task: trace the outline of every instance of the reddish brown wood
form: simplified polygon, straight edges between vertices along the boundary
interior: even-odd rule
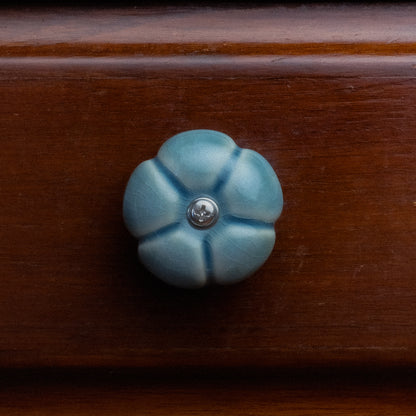
[[[96,10],[67,8],[1,10],[0,19],[0,41],[3,54],[29,54],[70,55],[78,52],[87,55],[146,53],[150,54],[171,52],[197,54],[213,53],[240,54],[242,50],[262,55],[266,53],[277,54],[282,53],[297,54],[330,52],[363,54],[375,52],[392,54],[410,52],[414,53],[416,49],[415,26],[415,5],[392,4],[371,7],[360,5],[316,5],[296,7],[275,6],[251,7],[168,7],[109,9]]]
[[[188,378],[167,377],[159,378],[140,378],[136,376],[109,373],[97,374],[89,372],[83,375],[50,377],[40,374],[9,379],[1,385],[0,396],[0,413],[10,416],[19,415],[93,415],[120,415],[143,414],[151,416],[165,414],[190,416],[208,414],[240,416],[251,415],[267,416],[278,415],[340,415],[353,414],[358,416],[399,415],[414,415],[416,400],[414,379],[409,375],[397,378],[384,374],[347,378],[336,375],[321,377],[319,373],[311,373],[309,377],[301,378],[283,377],[278,379],[262,378],[205,378],[200,376]]]
[[[373,9],[374,13],[392,14],[392,30],[374,32],[368,9],[357,23],[361,31],[347,30],[332,44],[322,33],[322,25],[338,22],[344,29],[355,8],[326,8],[326,17],[333,10],[333,20],[315,16],[316,31],[298,33],[297,28],[314,9],[295,9],[269,18],[270,9],[257,19],[254,11],[234,11],[241,19],[227,26],[219,37],[209,31],[210,24],[225,15],[212,9],[185,12],[206,22],[199,33],[180,25],[181,43],[173,36],[171,45],[163,38],[155,40],[156,48],[139,55],[129,55],[141,49],[151,21],[156,33],[163,22],[177,23],[179,12],[105,12],[107,26],[98,25],[104,12],[90,12],[78,24],[72,12],[44,12],[44,24],[37,13],[7,12],[0,18],[10,26],[0,32],[0,136],[3,140],[0,155],[0,296],[0,367],[55,366],[119,366],[134,367],[197,366],[248,366],[367,365],[416,364],[416,117],[416,56],[409,54],[416,43],[415,27],[401,24],[413,22],[415,6]],[[194,292],[174,290],[156,281],[136,261],[136,242],[127,234],[121,219],[122,192],[130,173],[140,161],[153,157],[162,142],[177,132],[196,128],[216,129],[231,135],[240,146],[253,148],[268,158],[281,178],[286,204],[277,226],[278,241],[271,258],[255,277],[237,286]],[[196,48],[191,56],[185,56],[199,41],[214,46],[229,38],[231,54],[211,55]],[[242,21],[253,22],[257,55],[251,55],[244,44]],[[266,41],[275,24],[285,22],[290,43],[273,38],[276,53]],[[327,53],[345,42],[354,47],[349,54],[331,55]],[[313,56],[304,53],[307,44],[314,44]],[[137,45],[124,53],[121,44]],[[182,42],[190,49],[178,55]],[[394,56],[389,41],[397,40]],[[28,41],[35,31],[39,37]],[[96,56],[101,44],[106,48]]]

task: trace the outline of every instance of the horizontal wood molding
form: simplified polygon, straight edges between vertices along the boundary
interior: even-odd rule
[[[392,55],[416,53],[416,5],[391,5],[372,6],[354,5],[315,5],[292,7],[275,6],[253,7],[166,7],[113,9],[63,8],[39,8],[31,10],[9,9],[2,10],[0,17],[0,56],[123,56],[138,55],[155,56],[178,55],[310,55],[331,54]]]
[[[101,372],[87,371],[79,374],[58,372],[53,375],[40,372],[19,374],[14,373],[0,380],[0,413],[10,416],[19,415],[88,415],[94,414],[107,415],[126,415],[137,414],[156,415],[167,414],[185,416],[206,414],[227,415],[341,415],[352,414],[362,416],[386,414],[395,416],[413,414],[416,407],[415,382],[411,372],[395,373],[396,372],[365,374],[350,376],[337,372],[333,372],[323,375],[320,371],[303,374],[284,374],[276,378],[245,376],[231,377],[219,372],[208,377],[203,375],[185,376],[180,373],[168,376],[156,377],[110,371]]]
[[[10,57],[33,56],[50,56],[62,57],[85,56],[93,57],[142,55],[147,56],[188,56],[223,55],[236,56],[287,55],[291,56],[336,54],[341,55],[370,55],[393,56],[411,54],[416,55],[416,42],[394,43],[372,43],[368,42],[358,43],[264,43],[223,43],[143,43],[61,43],[49,45],[0,45],[0,56]]]

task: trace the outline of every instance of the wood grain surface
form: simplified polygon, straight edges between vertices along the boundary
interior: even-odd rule
[[[30,54],[56,56],[72,56],[78,53],[89,56],[121,54],[189,54],[193,55],[210,54],[296,54],[322,53],[359,54],[376,53],[381,54],[416,53],[414,4],[392,4],[388,5],[323,5],[259,6],[185,7],[142,7],[113,9],[69,8],[20,8],[0,10],[0,51],[6,56]]]
[[[401,415],[413,415],[416,407],[416,388],[412,372],[383,374],[379,372],[364,376],[341,374],[337,372],[323,375],[318,372],[290,374],[276,378],[261,377],[247,378],[224,376],[206,377],[196,376],[176,377],[170,376],[162,378],[110,372],[57,375],[33,373],[16,375],[4,382],[0,382],[0,414],[9,416],[22,415],[101,415],[105,416],[142,414],[151,416],[169,414],[174,416],[209,415],[269,416],[280,415],[354,415],[358,416]]]
[[[362,8],[310,7],[287,9],[161,9],[106,11],[8,11],[0,16],[0,191],[0,367],[128,367],[133,368],[200,367],[269,368],[319,366],[383,366],[416,364],[416,74],[416,6]],[[277,242],[271,258],[255,276],[237,286],[190,292],[167,287],[148,274],[136,259],[136,241],[129,236],[120,217],[123,191],[130,174],[138,163],[154,156],[164,140],[181,131],[200,128],[219,130],[233,137],[239,146],[255,149],[271,162],[281,181],[285,199],[284,211],[277,224]],[[149,47],[148,31],[162,35],[151,39],[156,48]],[[195,18],[199,28],[185,26]],[[213,54],[219,44],[228,46]],[[197,45],[211,45],[206,51]],[[330,35],[339,24],[340,32]]]
[[[198,375],[154,377],[128,373],[90,371],[78,373],[17,373],[0,382],[0,414],[9,416],[20,415],[127,415],[140,414],[151,415],[236,415],[243,416],[290,415],[348,415],[367,416],[390,415],[413,415],[416,407],[416,388],[412,372],[390,372],[386,374],[377,372],[361,376],[339,372],[330,372],[323,374],[319,372],[287,374],[277,377],[205,376]]]

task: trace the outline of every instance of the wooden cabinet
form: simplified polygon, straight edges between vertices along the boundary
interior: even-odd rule
[[[149,414],[161,414],[167,409],[183,414],[200,413],[211,406],[219,414],[308,414],[357,409],[393,412],[411,404],[413,385],[404,373],[416,364],[416,69],[416,6],[327,6],[232,8],[159,8],[104,10],[3,10],[0,16],[0,117],[1,147],[0,158],[1,219],[0,232],[0,364],[12,382],[6,382],[3,411],[52,411],[60,406],[70,414],[94,412],[128,414],[132,408],[122,402],[124,397]],[[277,242],[271,258],[253,278],[235,286],[189,292],[167,287],[148,274],[136,259],[136,242],[125,229],[121,215],[122,195],[130,173],[140,161],[153,157],[162,143],[177,132],[199,128],[218,130],[230,135],[240,146],[254,149],[266,157],[279,175],[285,198],[284,211],[277,224]],[[106,369],[119,369],[115,381]],[[76,406],[79,397],[93,407]],[[200,373],[209,374],[208,380],[191,376]],[[374,368],[383,369],[383,376],[374,376]],[[167,396],[166,409],[156,404]],[[363,367],[373,375],[360,377]],[[186,380],[177,380],[178,374],[188,373]],[[27,379],[24,370],[35,369]],[[55,371],[42,378],[49,367]]]

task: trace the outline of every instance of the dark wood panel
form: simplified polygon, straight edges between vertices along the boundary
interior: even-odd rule
[[[89,372],[85,374],[70,377],[62,374],[52,377],[37,373],[36,375],[15,377],[1,383],[0,398],[0,413],[10,416],[19,415],[96,415],[124,415],[139,414],[154,415],[169,414],[182,416],[207,414],[226,415],[344,415],[349,414],[370,416],[383,415],[405,415],[414,414],[416,406],[415,384],[411,374],[382,374],[343,378],[334,374],[323,377],[318,372],[299,378],[300,374],[293,378],[288,375],[276,379],[267,377],[253,378],[221,376],[207,378],[199,376],[183,378],[170,376],[159,379],[110,373],[94,374]]]
[[[244,76],[244,65],[233,70],[233,77],[222,76],[220,61],[212,80],[195,70],[182,80],[182,70],[165,78],[141,72],[140,59],[126,63],[111,60],[111,74],[101,73],[95,59],[87,60],[75,73],[61,64],[41,73],[31,71],[31,61],[20,61],[22,71],[3,67],[1,83],[3,98],[1,113],[1,177],[2,203],[1,252],[3,277],[1,281],[1,361],[3,365],[92,364],[146,365],[185,364],[278,364],[314,362],[379,360],[414,362],[416,338],[415,313],[415,279],[416,122],[413,116],[416,96],[416,79],[410,75],[396,76],[397,63],[383,66],[383,74],[371,77],[367,60],[362,67],[367,76],[360,76],[361,60],[350,57],[351,77],[315,73],[313,62],[286,59],[282,76],[276,63],[265,77]],[[192,293],[177,291],[156,282],[136,263],[135,244],[123,227],[120,209],[124,187],[130,173],[139,161],[152,157],[164,140],[177,132],[194,128],[216,129],[231,135],[241,146],[256,149],[271,161],[281,180],[286,201],[283,215],[278,223],[278,240],[272,257],[254,278],[237,286]],[[299,75],[299,65],[311,71]],[[376,57],[369,66],[380,67]],[[413,57],[401,64],[407,69]]]
[[[257,43],[262,56],[247,56],[235,43],[233,55],[205,55],[196,48],[193,56],[176,56],[177,47],[158,42],[166,56],[128,56],[109,46],[103,56],[68,56],[72,46],[77,50],[80,39],[56,53],[62,57],[44,57],[35,46],[25,51],[33,56],[7,57],[8,40],[3,38],[3,55],[0,59],[0,133],[2,148],[0,154],[0,297],[0,367],[49,366],[120,366],[139,367],[194,366],[271,366],[416,364],[416,169],[416,97],[415,58],[404,45],[397,44],[397,56],[367,55],[365,29],[355,45],[360,54],[325,55],[328,44],[320,35],[306,40],[317,45],[313,56],[297,56],[298,44],[286,55],[270,54],[270,45]],[[122,195],[130,173],[140,161],[153,157],[164,140],[181,131],[196,128],[214,129],[230,134],[240,146],[255,149],[269,159],[280,177],[285,198],[284,212],[277,224],[277,243],[271,259],[254,277],[238,286],[189,292],[169,288],[153,279],[136,260],[136,243],[124,228],[121,216]],[[45,39],[62,38],[76,21],[52,13],[46,23]],[[405,37],[395,25],[399,42],[412,42],[413,30],[407,26]],[[398,9],[395,20],[411,19],[408,8]],[[31,29],[24,25],[14,29],[27,37]],[[125,33],[132,43],[137,29]]]

